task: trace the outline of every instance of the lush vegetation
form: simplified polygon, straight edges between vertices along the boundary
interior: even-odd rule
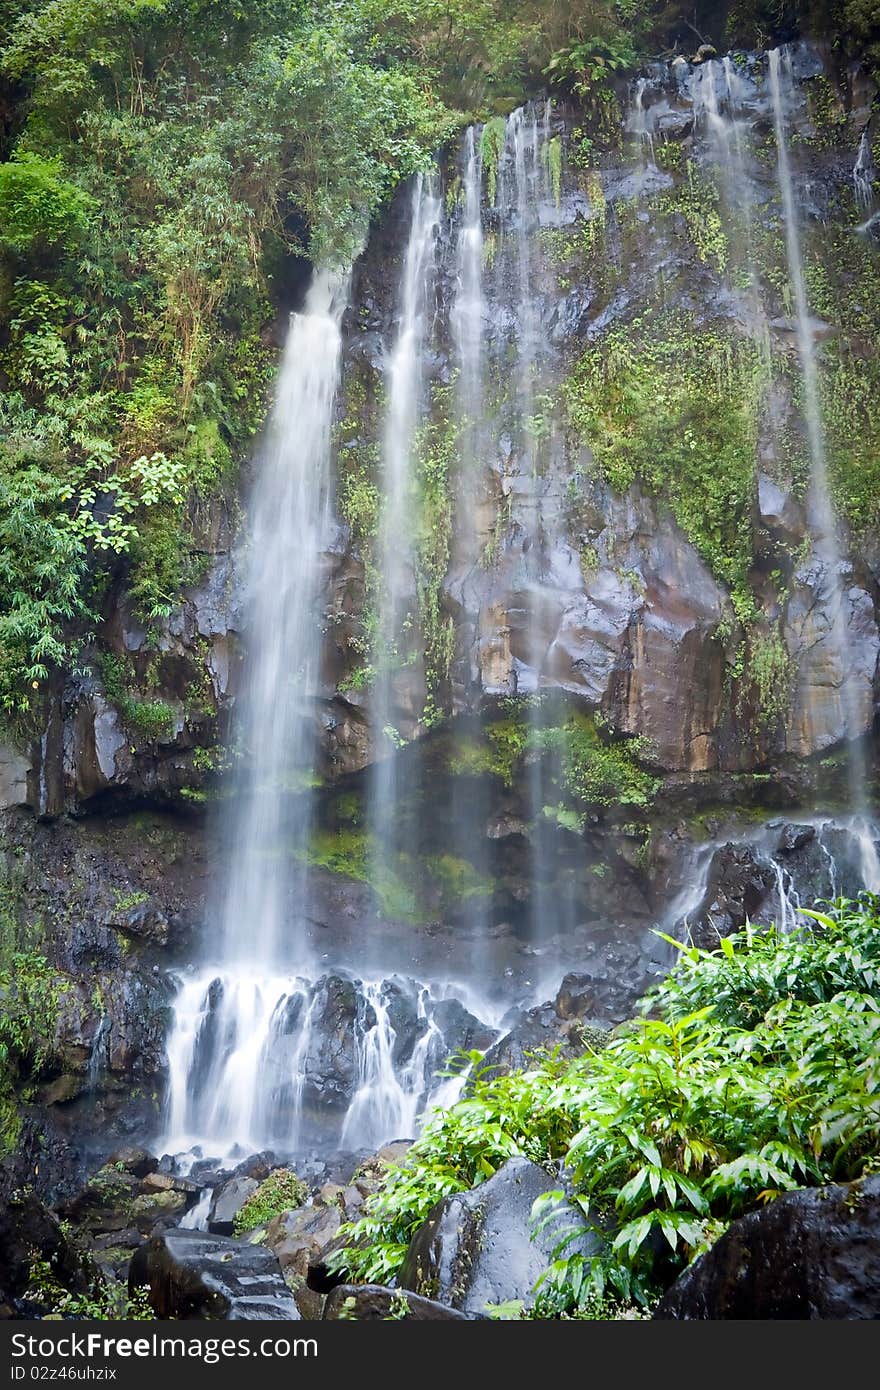
[[[308,1195],[308,1188],[291,1170],[280,1168],[272,1172],[251,1195],[236,1214],[233,1226],[233,1234],[240,1236],[268,1224],[276,1215],[301,1205]]]
[[[880,1107],[877,1088],[880,1033],[880,920],[876,899],[856,904],[843,901],[787,936],[775,930],[748,930],[711,952],[684,948],[675,971],[644,1002],[643,1017],[617,1029],[605,1046],[572,1062],[537,1055],[527,1071],[499,1077],[478,1073],[466,1098],[429,1118],[421,1137],[347,1231],[350,1243],[337,1262],[359,1279],[386,1282],[397,1271],[412,1235],[440,1197],[485,1181],[509,1157],[521,1154],[547,1166],[564,1161],[583,1226],[597,1232],[601,1247],[592,1257],[562,1247],[542,1282],[539,1311],[552,1316],[605,1297],[647,1303],[720,1235],[733,1218],[794,1187],[855,1178],[875,1169],[880,1161]]]
[[[0,1157],[14,1148],[20,1132],[20,1101],[29,1099],[52,1050],[55,1026],[62,997],[70,987],[69,980],[51,967],[45,956],[34,950],[8,950],[4,940],[0,957]]]

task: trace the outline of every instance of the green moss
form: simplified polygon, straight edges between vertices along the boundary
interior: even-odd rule
[[[718,190],[713,183],[704,178],[694,163],[688,159],[684,176],[670,193],[662,195],[657,204],[659,210],[669,215],[682,217],[689,236],[701,261],[721,272],[726,269],[729,258],[729,247],[721,212]]]
[[[440,893],[442,906],[450,907],[475,899],[491,897],[495,885],[491,879],[481,875],[469,861],[449,854],[437,856],[427,856],[424,861],[427,871]]]
[[[443,584],[449,565],[453,520],[451,486],[459,464],[459,423],[454,416],[454,394],[452,388],[441,387],[433,390],[432,417],[418,432],[415,445],[416,471],[419,489],[416,540],[419,617],[422,632],[427,700],[422,722],[426,728],[437,722],[454,652],[455,633],[452,616],[443,609]]]
[[[277,1169],[270,1174],[240,1208],[234,1219],[233,1235],[240,1236],[259,1227],[264,1227],[275,1217],[284,1212],[301,1206],[308,1196],[308,1187],[291,1169]]]
[[[118,912],[125,912],[132,909],[137,906],[149,901],[149,893],[138,891],[132,891],[124,893],[119,890],[114,890],[114,909]]]
[[[741,714],[748,703],[753,708],[756,726],[772,730],[784,719],[789,707],[791,689],[795,671],[794,664],[778,631],[764,632],[752,628],[746,637],[738,709]]]
[[[766,372],[758,347],[718,329],[696,329],[687,316],[668,313],[634,321],[614,330],[585,354],[562,389],[575,438],[590,447],[596,471],[622,492],[637,479],[668,501],[680,526],[716,574],[731,587],[740,617],[752,611],[748,580],[752,557],[751,511],[754,485],[757,418]]]
[[[643,808],[650,805],[660,785],[659,780],[648,773],[639,763],[651,753],[647,740],[641,739],[609,741],[595,719],[581,712],[573,712],[562,724],[538,729],[532,735],[533,745],[541,751],[554,753],[559,759],[561,785],[577,806],[606,808],[624,806]],[[558,808],[548,808],[561,825]],[[565,828],[579,828],[569,817]]]
[[[481,151],[482,165],[486,175],[488,199],[490,205],[494,205],[496,197],[498,165],[503,152],[506,133],[506,120],[499,116],[491,119],[484,124],[481,137]]]
[[[117,708],[128,726],[136,733],[153,742],[172,737],[176,729],[177,715],[175,709],[162,699],[144,699],[132,694],[130,689],[136,681],[130,660],[115,653],[103,652],[97,658],[105,692],[108,698]]]
[[[36,951],[13,951],[0,962],[0,1101],[0,1156],[14,1148],[20,1131],[21,1121],[20,1106],[30,1098],[33,1086],[49,1059],[54,1041],[54,1031],[62,999],[71,987],[69,979],[51,966],[45,956]]]
[[[562,144],[560,136],[554,136],[544,145],[544,157],[546,161],[555,203],[558,209],[561,202],[561,192],[563,159]]]

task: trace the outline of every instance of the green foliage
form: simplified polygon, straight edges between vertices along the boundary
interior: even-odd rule
[[[308,1188],[291,1169],[275,1169],[251,1195],[236,1214],[233,1225],[233,1235],[240,1236],[259,1227],[264,1227],[276,1216],[291,1209],[301,1206],[308,1196]]]
[[[38,1079],[52,1052],[55,1029],[61,998],[69,989],[69,981],[55,970],[40,952],[15,950],[9,953],[4,950],[0,974],[0,1156],[14,1148],[18,1138],[20,1124],[18,1104],[30,1095],[33,1082]]]
[[[669,978],[644,1001],[644,1017],[619,1028],[604,1048],[567,1063],[555,1057],[535,1061],[527,1071],[492,1080],[478,1075],[466,1100],[429,1116],[421,1137],[345,1232],[350,1242],[335,1263],[359,1279],[387,1282],[398,1269],[411,1237],[439,1197],[483,1182],[506,1158],[520,1153],[548,1166],[562,1158],[573,1182],[575,1203],[600,1244],[592,1257],[561,1247],[541,1283],[540,1312],[554,1316],[610,1298],[647,1304],[691,1260],[711,1245],[734,1217],[794,1187],[855,1178],[872,1169],[880,1148],[880,1109],[877,1092],[880,1033],[880,925],[875,898],[857,905],[843,901],[790,934],[750,929],[710,953],[687,947]],[[562,1194],[552,1194],[537,1205],[536,1219],[549,1219]]]
[[[0,711],[18,720],[28,715],[52,668],[72,656],[76,644],[70,635],[71,625],[90,616],[82,588],[86,559],[84,544],[72,527],[65,503],[67,488],[38,458],[21,452],[16,459],[16,468],[0,449]]]
[[[611,331],[599,345],[589,348],[564,387],[571,424],[577,437],[590,446],[597,471],[621,491],[637,478],[668,501],[681,528],[714,570],[731,588],[740,618],[748,615],[752,604],[747,580],[752,561],[751,510],[755,471],[756,420],[765,371],[756,346],[715,329],[697,329],[685,318],[667,312]]]
[[[560,725],[539,729],[534,733],[533,743],[539,750],[553,752],[559,757],[562,785],[578,805],[586,807],[608,807],[617,805],[650,806],[660,782],[640,768],[637,759],[648,757],[649,751],[647,741],[639,738],[625,742],[603,742],[595,720],[580,712],[574,712]]]
[[[62,178],[60,160],[42,158],[24,149],[16,158],[0,166],[0,249],[19,257],[71,250],[85,233],[96,208],[95,201],[74,184]]]
[[[28,1301],[48,1310],[52,1317],[75,1320],[125,1321],[155,1321],[155,1314],[149,1301],[149,1289],[145,1286],[129,1293],[127,1285],[99,1280],[88,1293],[79,1293],[66,1289],[59,1279],[50,1261],[37,1259],[32,1262],[25,1296]]]
[[[682,217],[700,260],[721,272],[725,270],[729,256],[729,249],[721,213],[719,195],[715,186],[702,176],[693,162],[689,160],[686,166],[686,177],[677,184],[673,192],[660,199],[658,205],[661,211]]]
[[[98,661],[105,692],[108,698],[119,710],[125,722],[133,732],[153,743],[172,736],[176,728],[177,711],[162,699],[144,699],[133,693],[134,675],[130,661],[116,653],[102,652]]]

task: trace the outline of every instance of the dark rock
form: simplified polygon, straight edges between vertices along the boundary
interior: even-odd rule
[[[170,1189],[143,1193],[135,1198],[130,1207],[130,1217],[138,1231],[145,1235],[151,1233],[156,1226],[172,1225],[177,1223],[190,1204],[183,1193]]]
[[[661,1319],[880,1319],[880,1175],[859,1182],[786,1193],[761,1209],[737,1220],[710,1250],[685,1271],[665,1294],[654,1315]]]
[[[122,1230],[133,1223],[133,1203],[140,1190],[140,1181],[132,1174],[118,1169],[111,1165],[106,1165],[89,1179],[86,1185],[73,1201],[61,1207],[62,1213],[88,1232],[95,1234]]]
[[[592,1012],[596,1002],[596,982],[592,975],[570,973],[565,976],[555,999],[555,1010],[559,1018],[563,1020],[579,1019]]]
[[[783,855],[795,854],[816,839],[817,832],[815,826],[809,825],[786,824],[781,832],[777,846],[777,853]]]
[[[308,1205],[280,1214],[271,1221],[266,1234],[265,1244],[275,1255],[288,1282],[297,1277],[319,1292],[325,1292],[336,1280],[331,1278],[322,1261],[338,1234],[344,1215],[340,1205],[332,1204]]]
[[[247,1157],[234,1168],[230,1176],[234,1178],[250,1178],[255,1180],[259,1183],[265,1180],[275,1168],[281,1166],[280,1161],[272,1150],[264,1150]]]
[[[759,862],[751,846],[728,843],[715,852],[709,870],[704,898],[691,916],[691,935],[695,945],[709,950],[716,946],[719,938],[741,929],[747,920],[756,920],[776,885],[776,872],[769,862]]]
[[[762,523],[777,539],[791,543],[799,541],[804,535],[806,523],[802,507],[797,503],[790,492],[781,488],[765,474],[759,474],[757,500],[759,516]]]
[[[335,1320],[396,1320],[425,1321],[448,1320],[474,1320],[478,1315],[461,1311],[444,1304],[423,1297],[410,1291],[397,1290],[378,1285],[358,1285],[340,1284],[327,1296],[323,1318]]]
[[[208,1229],[211,1233],[219,1235],[231,1235],[237,1214],[259,1186],[258,1179],[251,1177],[235,1177],[227,1182],[215,1192],[208,1218]]]
[[[159,1159],[144,1148],[131,1146],[117,1149],[108,1157],[107,1166],[121,1168],[136,1177],[143,1179],[149,1175],[155,1173],[159,1165]]]
[[[159,1193],[165,1191],[172,1191],[182,1194],[186,1197],[197,1197],[201,1191],[201,1187],[199,1183],[177,1175],[153,1172],[142,1179],[140,1189],[142,1193]]]
[[[553,1249],[576,1221],[573,1211],[564,1212],[532,1236],[531,1217],[534,1200],[560,1187],[541,1167],[521,1157],[507,1161],[492,1178],[477,1188],[442,1199],[413,1238],[397,1281],[401,1287],[469,1312],[483,1313],[488,1305],[520,1300],[526,1308],[535,1302],[535,1284],[553,1257]],[[568,1246],[570,1252],[596,1250],[598,1246],[587,1232]]]
[[[129,1271],[129,1290],[148,1285],[151,1305],[159,1319],[296,1320],[301,1316],[270,1249],[196,1231],[174,1230],[153,1237],[134,1252]]]
[[[33,1192],[17,1190],[10,1192],[5,1181],[0,1196],[0,1306],[11,1303],[26,1292],[33,1262],[37,1258],[51,1264],[53,1276],[63,1287],[79,1293],[87,1292],[94,1280],[95,1272],[90,1260],[73,1242],[60,1223],[58,1217],[45,1206]]]

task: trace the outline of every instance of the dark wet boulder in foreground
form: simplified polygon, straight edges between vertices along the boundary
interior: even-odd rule
[[[751,1319],[793,1320],[798,1319],[880,1319],[880,1175],[847,1185],[833,1185],[784,1194],[764,1208],[736,1220],[711,1250],[683,1273],[662,1298],[654,1317],[684,1320]]]
[[[575,1221],[564,1212],[536,1232],[531,1219],[534,1200],[561,1186],[544,1169],[522,1157],[508,1160],[494,1176],[477,1188],[441,1199],[412,1240],[399,1276],[400,1286],[463,1311],[483,1314],[489,1306],[520,1300],[526,1308],[535,1302],[535,1285],[553,1258],[554,1248]],[[591,1238],[587,1233],[567,1247],[569,1252],[592,1249]]]
[[[301,1317],[274,1253],[260,1246],[192,1230],[172,1230],[154,1236],[134,1253],[129,1271],[129,1289],[148,1286],[151,1306],[159,1319],[276,1320],[295,1320]]]

